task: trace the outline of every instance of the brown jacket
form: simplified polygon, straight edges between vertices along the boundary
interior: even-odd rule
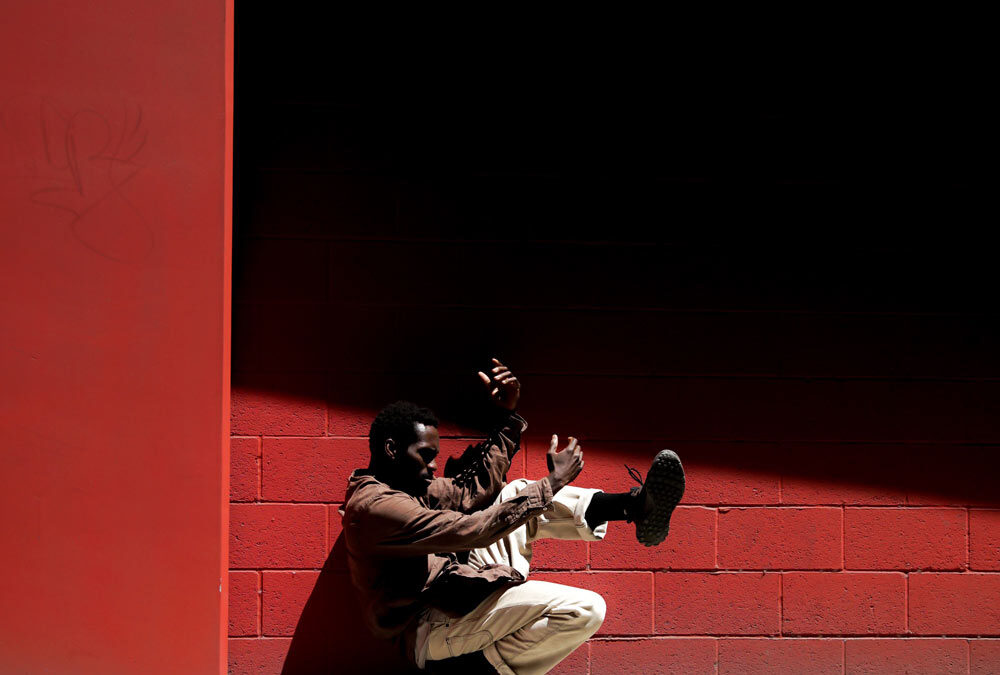
[[[489,565],[479,570],[467,564],[469,550],[490,545],[541,512],[551,509],[552,491],[547,478],[530,484],[514,498],[493,506],[497,494],[504,485],[511,459],[519,448],[520,437],[528,424],[518,414],[510,413],[482,444],[469,447],[458,461],[449,460],[444,477],[431,481],[426,496],[415,497],[387,486],[366,469],[356,469],[350,477],[344,508],[340,509],[352,582],[358,591],[367,625],[376,636],[396,640],[408,660],[412,663],[417,617],[428,606],[457,617],[469,612],[496,589],[524,582],[522,574],[507,565]]]

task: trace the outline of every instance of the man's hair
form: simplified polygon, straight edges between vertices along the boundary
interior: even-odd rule
[[[369,436],[369,446],[372,456],[377,457],[384,446],[386,439],[391,438],[404,446],[412,444],[416,439],[415,423],[420,423],[430,426],[439,427],[439,420],[431,410],[416,405],[407,401],[398,401],[383,408],[376,416],[371,426]]]

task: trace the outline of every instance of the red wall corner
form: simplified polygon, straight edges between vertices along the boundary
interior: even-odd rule
[[[0,475],[0,539],[5,553],[0,560],[0,671],[217,673],[225,670],[228,465],[232,105],[232,1],[131,3],[115,0],[96,5],[17,1],[7,9],[0,33],[0,308],[0,445],[4,462]]]

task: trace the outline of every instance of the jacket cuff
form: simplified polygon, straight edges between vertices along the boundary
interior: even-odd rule
[[[509,429],[519,437],[528,428],[528,422],[515,411],[511,411],[504,423],[505,428]]]
[[[540,480],[532,482],[528,487],[537,487],[537,490],[530,491],[528,498],[528,504],[530,509],[544,509],[550,505],[553,499],[553,491],[548,477],[545,477]],[[526,491],[522,491],[522,495]]]

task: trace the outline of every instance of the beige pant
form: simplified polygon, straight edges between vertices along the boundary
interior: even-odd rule
[[[489,596],[469,614],[454,619],[432,608],[422,616],[417,629],[416,659],[422,669],[427,660],[439,660],[481,650],[497,671],[505,675],[530,675],[546,673],[591,636],[603,623],[606,607],[603,598],[596,592],[544,581],[528,580],[522,584],[499,590]],[[508,564],[528,578],[533,540],[547,538],[596,541],[605,538],[607,522],[592,529],[583,518],[593,494],[600,490],[567,486],[554,495],[552,510],[533,518],[521,527],[488,547],[470,551],[469,563],[477,567],[492,563]],[[510,499],[531,482],[519,478],[503,488],[495,503]]]

